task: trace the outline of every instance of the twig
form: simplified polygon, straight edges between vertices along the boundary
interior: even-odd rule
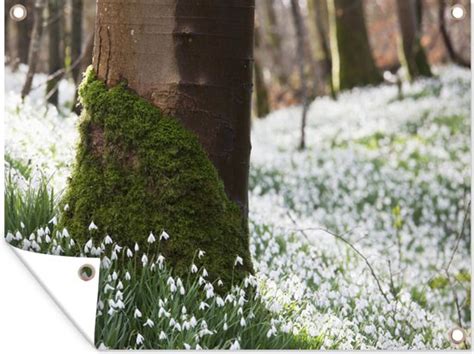
[[[388,304],[390,301],[387,296],[382,287],[380,281],[367,257],[360,252],[355,246],[341,235],[336,234],[329,230],[322,228],[308,228],[306,229],[298,229],[294,230],[301,232],[305,236],[308,241],[310,241],[309,236],[305,232],[305,230],[314,231],[323,231],[340,240],[346,244],[351,248],[363,259],[369,269],[372,276],[376,282],[378,288],[380,292]],[[295,226],[298,226],[296,222],[288,211],[287,214]]]

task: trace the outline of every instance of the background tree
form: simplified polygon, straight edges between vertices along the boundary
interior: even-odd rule
[[[69,207],[61,221],[75,237],[89,238],[88,226],[93,220],[103,231],[131,247],[136,242],[143,247],[152,247],[163,254],[178,273],[188,273],[192,262],[203,262],[211,277],[221,277],[229,287],[231,280],[238,281],[252,270],[248,241],[247,215],[248,209],[248,182],[250,143],[250,111],[253,62],[254,0],[236,0],[229,2],[210,0],[196,2],[139,0],[132,2],[98,0],[93,65],[80,90],[85,112],[80,128],[82,138],[78,148],[75,167],[64,201]],[[149,232],[160,234],[164,229],[170,234],[170,241],[151,245],[146,242]],[[206,251],[206,257],[201,261],[194,256],[199,249]],[[105,235],[92,235],[97,241]],[[154,12],[161,16],[145,16]]]
[[[82,24],[83,20],[83,0],[72,0],[71,7],[71,33],[70,37],[71,55],[71,63],[76,63],[80,58],[82,52],[83,32],[83,28]],[[72,76],[77,86],[81,79],[81,70],[80,65],[74,65],[72,68]]]
[[[305,71],[305,54],[304,52],[305,34],[303,22],[298,0],[291,0],[291,4],[292,16],[294,23],[296,31],[297,49],[298,65],[299,69],[300,89],[300,95],[302,103],[302,113],[300,133],[300,139],[299,148],[304,149],[306,145],[305,140],[305,132],[307,113],[309,104],[308,100],[307,85]]]
[[[342,90],[364,85],[377,84],[384,80],[377,69],[372,56],[365,23],[363,5],[361,0],[328,0],[328,8],[330,23],[330,38],[331,48],[333,85],[336,92]]]
[[[400,60],[407,72],[408,76],[411,81],[420,76],[431,76],[431,70],[424,51],[420,41],[422,20],[422,5],[420,0],[397,0],[397,11],[400,28],[399,43],[399,52]]]
[[[270,111],[268,93],[264,78],[263,71],[263,67],[261,59],[258,55],[255,55],[254,69],[255,103],[255,113],[257,117],[262,118],[266,116]],[[257,26],[255,29],[255,49],[260,49],[261,43],[261,27]]]
[[[36,71],[36,67],[38,63],[38,57],[40,49],[42,33],[43,33],[43,14],[46,4],[46,0],[35,0],[33,13],[34,23],[32,31],[31,38],[28,55],[28,70],[21,94],[22,98],[26,97],[31,90],[34,75]]]
[[[332,67],[329,40],[329,28],[327,6],[326,0],[308,0],[308,17],[310,40],[314,60],[316,61],[316,79],[318,83],[316,91],[317,95],[326,95],[333,92],[331,76]]]
[[[58,85],[61,77],[58,72],[62,67],[60,44],[61,46],[61,24],[60,20],[62,16],[63,4],[61,0],[48,0],[48,51],[49,49],[48,58],[48,68],[50,76],[47,82],[46,89],[47,101],[52,104],[58,106]]]

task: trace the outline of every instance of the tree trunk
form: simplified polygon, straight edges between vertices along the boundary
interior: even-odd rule
[[[33,80],[36,69],[38,59],[38,55],[40,48],[43,29],[43,14],[46,3],[46,0],[36,0],[34,6],[34,11],[33,13],[34,21],[30,44],[28,55],[28,70],[23,88],[21,94],[22,98],[26,97],[31,90]]]
[[[72,0],[71,15],[71,37],[70,41],[71,45],[71,62],[75,63],[81,55],[82,51],[82,34],[83,30],[82,26],[83,12],[83,0]],[[81,79],[81,73],[79,64],[78,66],[72,68],[72,76],[77,86]]]
[[[121,244],[132,247],[136,241],[143,248],[162,253],[176,272],[187,274],[193,261],[204,265],[212,278],[222,278],[228,288],[232,280],[239,281],[252,270],[249,248],[247,220],[249,158],[250,150],[250,112],[253,64],[254,0],[206,0],[187,2],[176,0],[137,0],[132,3],[116,0],[98,0],[95,33],[93,65],[80,88],[81,101],[84,106],[83,121],[80,127],[82,139],[78,148],[75,168],[64,200],[69,206],[62,222],[75,237],[89,238],[88,226],[93,220],[105,234],[92,236],[98,242],[107,232]],[[158,235],[165,229],[171,239],[151,245],[146,242],[150,231]],[[207,254],[201,261],[195,256],[199,248]],[[243,265],[234,265],[237,255],[243,259]]]
[[[331,56],[329,44],[328,30],[329,30],[327,7],[326,0],[310,0],[308,3],[309,29],[311,46],[314,58],[316,62],[316,79],[318,83],[316,95],[326,95],[329,93],[333,96],[331,73],[332,69]]]
[[[305,131],[308,106],[307,84],[305,74],[305,52],[304,48],[305,38],[305,32],[303,26],[304,26],[300,9],[298,0],[291,0],[291,4],[292,16],[294,24],[296,31],[298,62],[300,81],[300,92],[302,104],[302,113],[300,135],[300,139],[299,148],[304,149],[306,145],[305,138]]]
[[[57,72],[62,68],[61,61],[60,45],[61,37],[60,39],[61,29],[60,20],[62,8],[59,0],[48,0],[48,65],[49,75],[53,76],[47,81],[46,92],[47,102],[56,106],[58,105],[58,86],[62,75],[57,75]]]
[[[456,64],[470,69],[471,65],[470,61],[463,58],[458,54],[454,48],[453,44],[446,27],[445,13],[446,9],[446,4],[445,0],[439,0],[438,14],[439,18],[439,28],[446,48],[449,56],[452,61]]]
[[[407,72],[409,80],[412,81],[419,76],[426,76],[428,77],[432,75],[425,53],[420,41],[421,33],[421,5],[420,7],[417,0],[397,0],[397,9],[400,28],[399,45],[399,51],[400,61],[405,68]]]
[[[255,56],[254,69],[255,100],[256,114],[257,118],[264,118],[270,112],[269,103],[268,93],[263,74],[261,62],[257,52]],[[255,29],[255,48],[256,50],[260,49],[261,41],[260,27]]]
[[[276,73],[278,84],[285,87],[288,83],[288,79],[286,74],[285,74],[281,59],[284,54],[282,47],[282,42],[281,37],[278,26],[277,18],[274,6],[274,0],[259,0],[263,1],[265,13],[264,21],[262,21],[265,31],[268,35],[269,39],[269,44],[270,50],[274,65],[274,69]]]
[[[75,94],[72,104],[72,111],[79,115],[82,110],[82,106],[79,101],[79,84],[82,79],[82,75],[92,63],[93,49],[94,39],[94,35],[92,32],[89,37],[83,50],[78,58],[72,63],[73,69],[77,66],[79,74],[78,74],[76,87]]]
[[[16,40],[17,46],[17,54],[19,63],[28,64],[28,57],[31,37],[30,36],[30,31],[32,30],[31,21],[28,19],[29,15],[28,13],[28,17],[21,21],[15,21],[15,24],[17,36]],[[28,1],[24,0],[16,2],[24,6],[25,6],[28,10],[32,8],[28,5]]]
[[[383,79],[376,67],[372,55],[365,23],[364,13],[362,0],[328,0],[328,10],[330,22],[330,34],[332,65],[333,86],[336,92],[358,86],[373,85],[381,83]]]

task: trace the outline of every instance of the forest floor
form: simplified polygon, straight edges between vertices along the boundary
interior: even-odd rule
[[[437,77],[403,85],[403,99],[398,100],[395,86],[357,89],[341,94],[337,101],[320,97],[311,104],[308,117],[307,150],[297,151],[301,108],[295,107],[273,112],[265,118],[253,121],[250,181],[250,211],[251,247],[259,291],[266,307],[276,314],[276,320],[265,327],[265,336],[270,341],[277,331],[292,333],[313,343],[313,347],[345,349],[409,349],[449,348],[448,331],[459,324],[470,332],[471,320],[470,303],[471,261],[470,248],[470,72],[456,67],[437,68]],[[6,99],[5,136],[6,172],[16,175],[9,187],[23,191],[39,187],[42,176],[47,176],[48,187],[60,192],[64,189],[74,156],[77,116],[68,112],[74,87],[67,81],[60,82],[60,109],[44,105],[44,75],[36,75],[33,87],[39,86],[22,104],[19,93],[26,69],[22,66],[17,73],[6,71]],[[21,214],[15,219],[7,215],[10,238],[23,248],[35,250],[35,245],[26,241],[29,232],[22,232],[24,218]],[[236,329],[232,339],[219,346],[245,347],[246,339]],[[137,329],[132,340],[138,346],[147,344],[147,335]],[[215,335],[224,329],[211,327],[208,319],[205,328]],[[200,346],[216,346],[201,338]],[[172,334],[162,332],[159,340],[163,341]],[[247,325],[240,315],[240,328]],[[183,339],[180,345],[190,345]]]

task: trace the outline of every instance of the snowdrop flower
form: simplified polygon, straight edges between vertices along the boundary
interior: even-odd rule
[[[131,276],[129,272],[127,271],[125,275],[125,280],[130,281],[131,280]]]
[[[113,242],[112,238],[108,235],[107,234],[105,238],[104,237],[104,242],[107,246],[107,244],[112,244]]]
[[[134,248],[135,252],[138,252],[139,250],[139,245],[136,243],[135,242]]]
[[[223,330],[226,331],[227,331],[228,327],[228,325],[226,321],[223,326]]]
[[[143,254],[142,258],[141,259],[143,266],[147,266],[146,265],[148,262],[148,256],[147,258],[146,254]]]
[[[202,250],[199,250],[198,253],[198,258],[200,259],[204,256],[206,252]]]
[[[189,322],[191,327],[192,328],[193,328],[197,325],[197,321],[195,317],[196,316],[192,316]]]
[[[86,242],[85,247],[85,248],[90,249],[93,247],[93,243],[92,239],[90,239]]]
[[[62,231],[63,238],[64,237],[69,238],[70,236],[70,235],[67,229],[65,227]]]
[[[25,228],[25,224],[21,221],[20,224],[20,226],[23,230]],[[55,218],[56,217],[52,218],[55,219]],[[48,222],[51,223],[51,222],[52,221]]]
[[[183,305],[181,310],[182,314],[186,314],[187,312],[187,310],[185,306]]]
[[[177,330],[179,332],[183,331],[182,330],[181,326],[180,324],[176,322],[173,328],[173,330]]]
[[[242,315],[240,322],[241,327],[245,327],[246,326],[246,322],[244,317]]]
[[[22,239],[23,237],[19,231],[17,231],[15,235],[15,239],[18,240],[18,241]]]
[[[76,246],[75,245],[75,241],[71,238],[69,242],[69,245],[72,247]]]
[[[126,254],[128,258],[129,258],[133,257],[133,253],[130,248],[127,248]]]
[[[206,303],[205,302],[201,302],[199,306],[200,311],[201,310],[204,310],[210,306]]]
[[[111,286],[111,285],[107,283],[104,288],[104,293],[106,294],[110,291],[116,290]]]
[[[69,204],[66,204],[63,209],[64,211],[68,211],[69,209]]]
[[[139,345],[143,344],[144,340],[144,337],[139,333],[138,332],[136,340],[136,344]]]
[[[111,265],[112,263],[110,259],[106,256],[104,256],[102,260],[102,266],[106,269],[108,269]]]
[[[223,286],[223,284],[222,280],[219,279],[217,282],[217,285],[221,287]]]
[[[89,231],[95,230],[99,229],[98,228],[94,222],[92,221],[89,226],[89,228],[88,226]]]
[[[216,303],[218,307],[223,307],[225,304],[223,299],[219,296],[217,296],[216,299]]]
[[[120,253],[122,249],[122,247],[118,245],[116,245],[114,246],[114,250],[116,253]]]
[[[168,240],[170,236],[169,235],[166,231],[163,230],[163,231],[160,236],[160,241],[164,239],[164,240]]]
[[[204,267],[202,271],[202,276],[205,277],[209,276],[208,275],[208,273],[206,269]]]
[[[118,259],[117,253],[116,252],[112,252],[111,256],[111,260],[114,261]]]
[[[202,347],[198,344],[197,343],[195,349],[198,350],[202,350]]]
[[[159,340],[162,340],[167,339],[167,334],[163,331],[161,331],[159,335]]]
[[[52,223],[53,225],[57,225],[57,218],[56,216],[52,216],[54,217],[47,223]],[[22,228],[24,228],[24,224],[22,222],[21,225],[22,223]]]
[[[134,312],[134,318],[141,318],[142,316],[142,314],[138,308],[136,308]]]
[[[276,334],[277,332],[276,328],[273,325],[267,333],[267,338],[269,338]]]
[[[51,239],[49,235],[46,235],[45,238],[46,243],[50,243],[51,241]]]
[[[229,349],[232,350],[240,350],[240,345],[238,340],[235,340],[232,344]]]
[[[191,269],[191,273],[196,273],[198,270],[197,266],[194,264],[192,264]]]
[[[189,344],[185,343],[183,343],[184,347],[186,350],[190,350],[191,348],[191,346]]]
[[[155,242],[156,240],[156,239],[152,232],[151,231],[147,239],[147,242],[151,244]]]
[[[241,265],[243,265],[243,259],[239,256],[237,256],[235,260],[234,266]]]
[[[151,328],[155,326],[155,324],[152,320],[148,318],[146,322],[145,321],[144,326],[147,326]]]
[[[8,232],[6,236],[6,240],[7,242],[11,242],[14,238],[14,235],[12,233]]]

